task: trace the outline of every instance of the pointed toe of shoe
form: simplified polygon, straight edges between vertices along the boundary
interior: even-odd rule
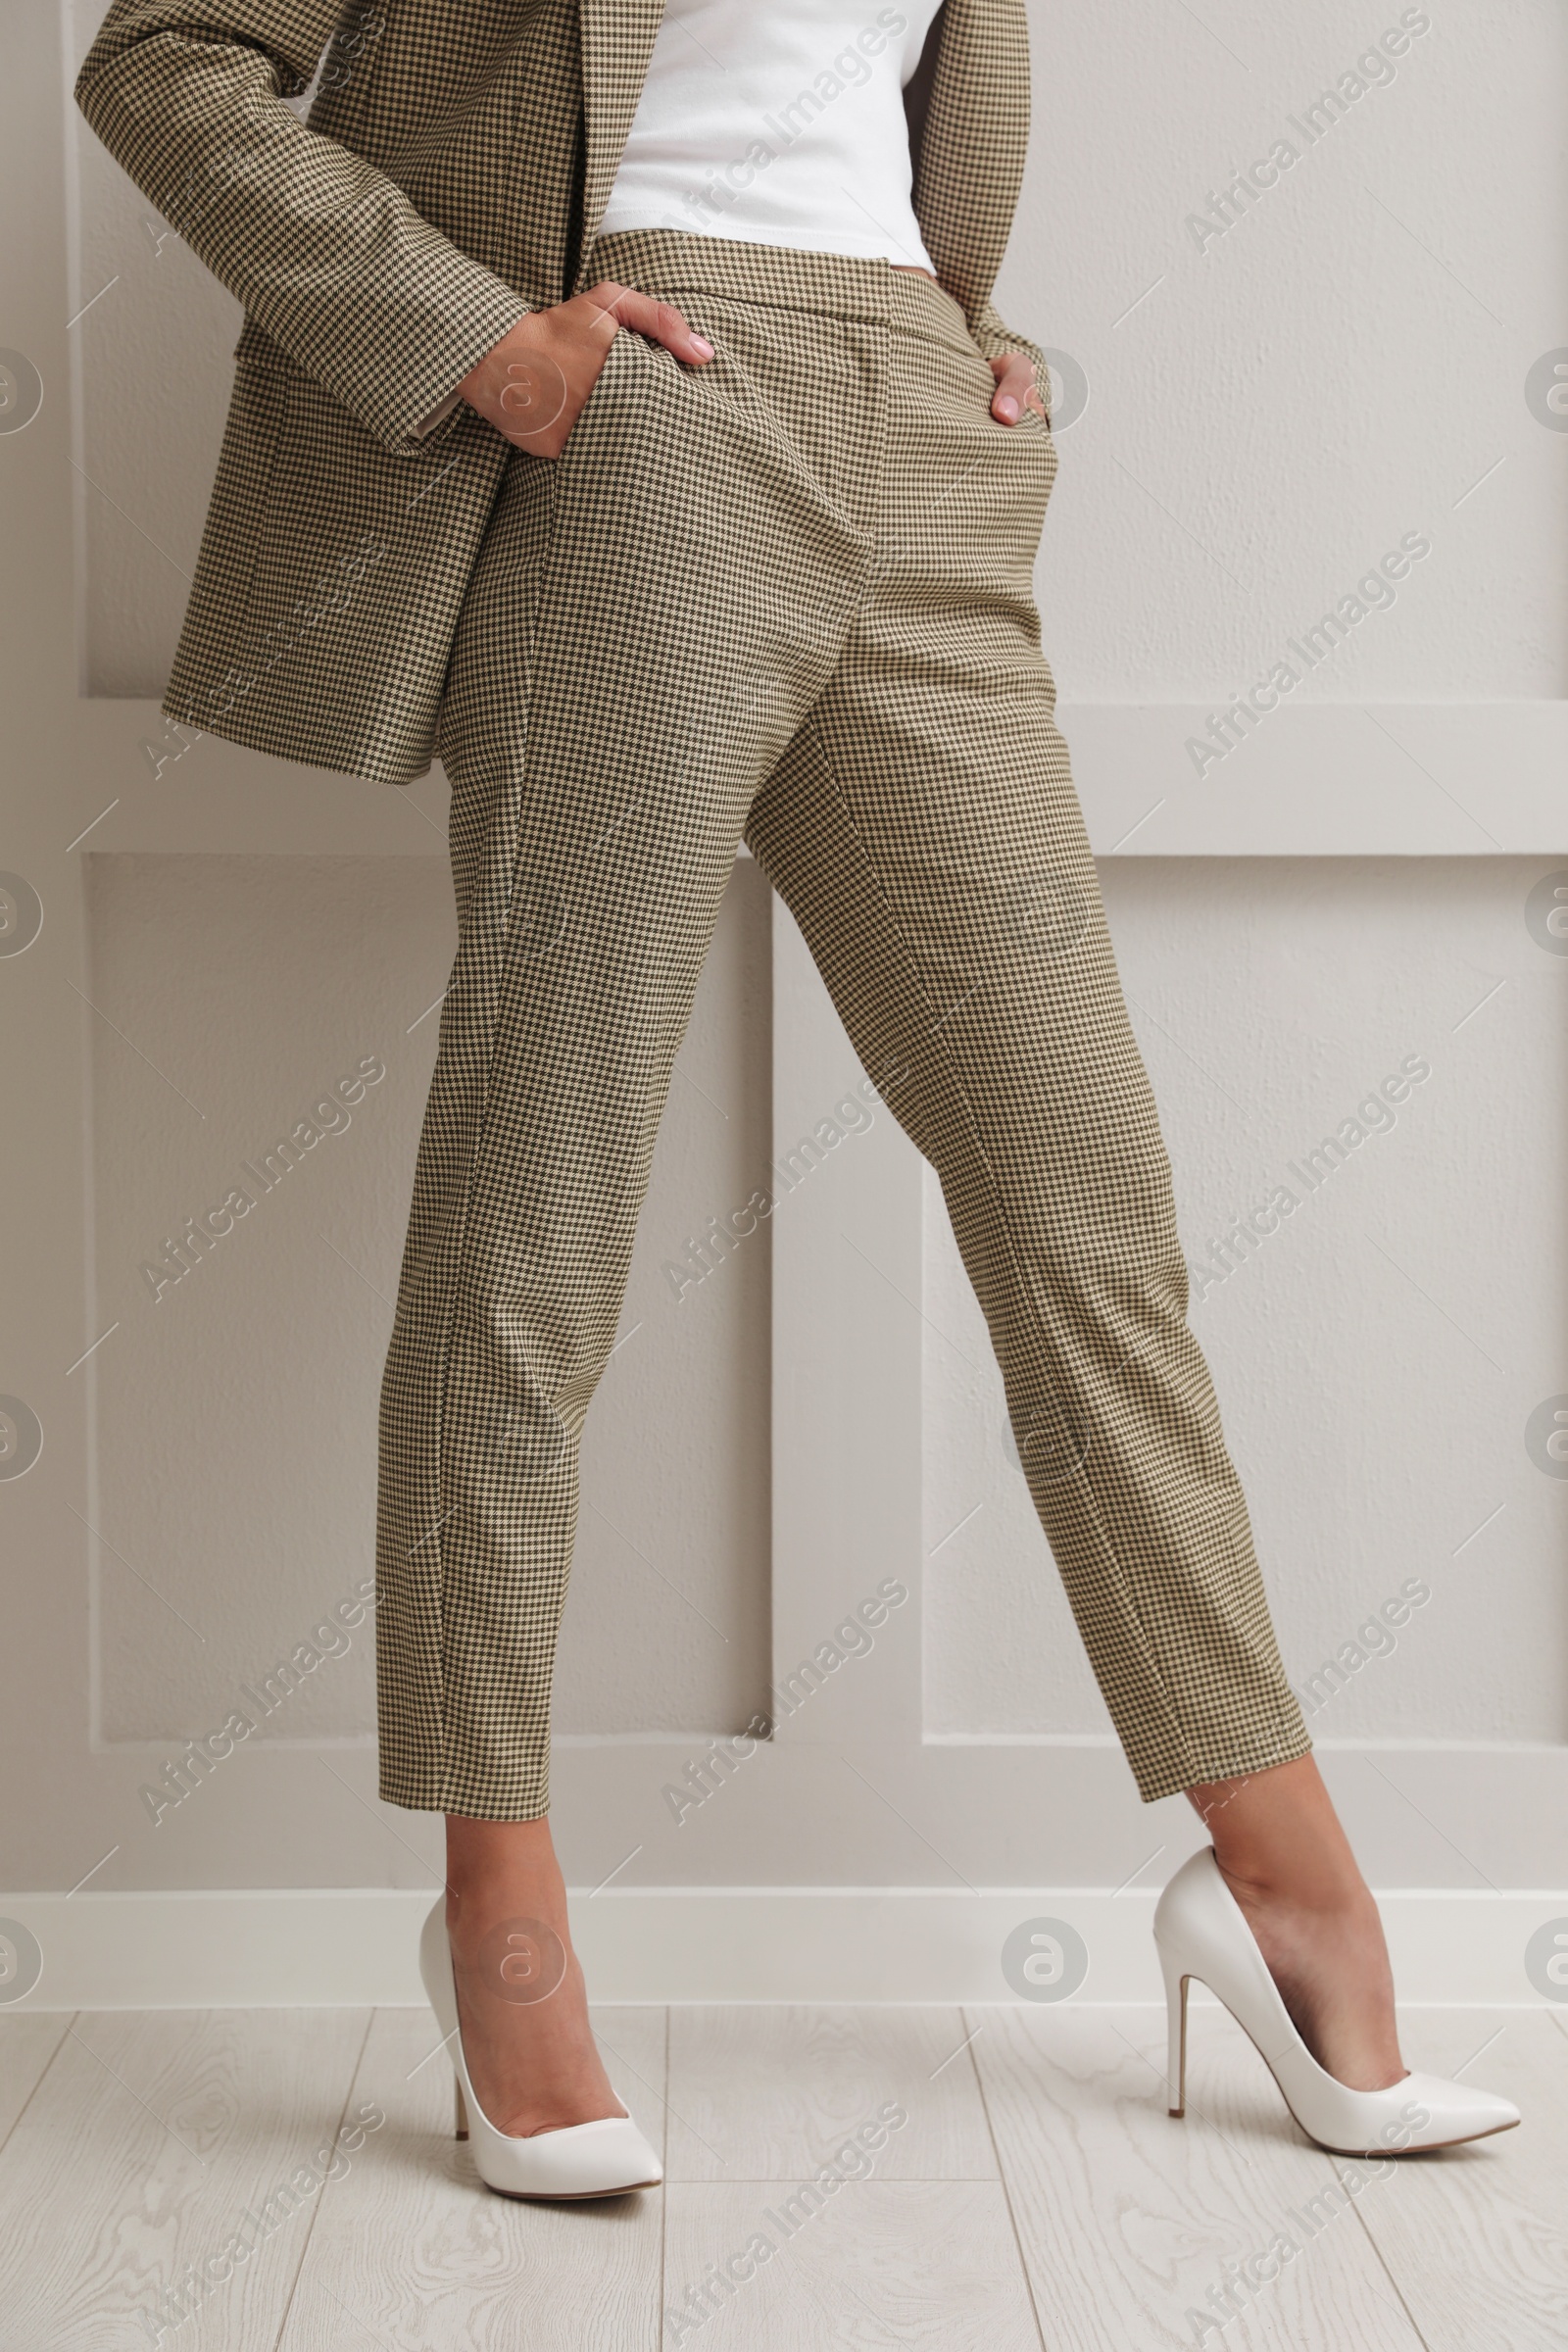
[[[1413,2128],[1403,2146],[1413,2150],[1443,2147],[1487,2136],[1515,2127],[1522,2121],[1519,2109],[1504,2097],[1459,2082],[1415,2071],[1385,2096],[1398,2096],[1402,2102],[1401,2115],[1409,2118]]]
[[[605,2119],[518,2139],[489,2131],[474,2135],[473,2152],[486,2184],[502,2194],[527,2198],[573,2199],[615,2195],[659,2185],[663,2178],[660,2158],[630,2117]]]

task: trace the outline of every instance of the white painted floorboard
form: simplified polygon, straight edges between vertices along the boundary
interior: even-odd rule
[[[1386,2265],[1402,2281],[1409,2309],[1432,2352],[1512,2352],[1519,2346],[1568,2345],[1568,2017],[1513,2010],[1487,2017],[1482,2013],[1414,2014],[1404,2034],[1407,2059],[1438,2073],[1463,2075],[1515,2100],[1526,2120],[1519,2130],[1491,2142],[1398,2169],[1393,2180],[1364,2209],[1365,2224]]]
[[[531,2207],[481,2190],[466,2145],[453,2137],[452,2073],[429,2011],[379,2011],[355,2082],[354,2103],[374,2102],[388,2118],[346,2176],[327,2186],[279,2338],[281,2352],[583,2352],[589,2347],[642,2352],[659,2344],[662,2217],[658,2195]],[[660,2141],[665,2032],[664,2012],[653,2008],[594,2013],[612,2080],[657,2146]],[[221,2336],[194,2340],[221,2348]]]
[[[73,2018],[0,2151],[0,2343],[10,2352],[118,2352],[157,2340],[143,2314],[193,2266],[217,2265],[249,2211],[258,2215],[254,2247],[172,2341],[222,2345],[225,2352],[272,2352],[318,2197],[296,2188],[292,2178],[339,2131],[370,2011],[82,2012]],[[31,2020],[0,2022],[0,2047],[9,2047],[12,2027]]]
[[[1250,2043],[1212,2010],[1194,2008],[1190,2016],[1187,2117],[1178,2121],[1167,2114],[1163,2016],[1139,2011],[974,2011],[970,2020],[983,2026],[974,2047],[1047,2344],[1084,2352],[1166,2352],[1166,2347],[1224,2344],[1248,2351],[1418,2352],[1422,2341],[1354,2215],[1359,2199],[1336,2189],[1336,2160],[1316,2148],[1295,2128]],[[1264,2256],[1285,2231],[1302,2249],[1257,2291],[1225,2303],[1226,2266]],[[1310,2201],[1330,2191],[1319,2229]],[[1369,2175],[1364,2196],[1380,2193]]]
[[[962,2047],[968,2030],[957,2007],[857,2009],[739,2005],[670,2009],[670,2122],[667,2178],[685,2181],[792,2180],[808,2179],[834,2151],[891,2105],[907,2119],[892,2125],[871,2163],[880,2180],[997,2180],[998,2168],[973,2070]]]
[[[1251,2046],[1217,2010],[1194,2007],[1187,2120],[1165,2115],[1162,2018],[1146,2008],[757,2008],[596,2009],[612,2080],[666,2158],[667,2188],[621,2200],[539,2208],[489,2196],[451,2131],[451,2072],[427,2012],[413,2009],[0,2015],[0,2352],[1152,2352],[1198,2344],[1259,2352],[1559,2352],[1568,2339],[1568,2021],[1549,2011],[1410,2011],[1403,2026],[1407,2058],[1507,2091],[1525,2108],[1525,2128],[1484,2145],[1402,2162],[1379,2180],[1310,2146],[1291,2123]],[[255,2249],[158,2337],[146,2314],[237,2235]],[[816,2170],[885,2110],[886,2133],[861,2175],[825,2193]],[[1223,2299],[1238,2265],[1288,2234],[1297,2250],[1258,2288]],[[733,2255],[742,2277],[723,2294],[710,2284]]]

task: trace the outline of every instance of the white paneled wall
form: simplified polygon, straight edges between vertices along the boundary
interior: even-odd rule
[[[450,882],[437,859],[128,856],[88,859],[92,1059],[94,1330],[122,1327],[93,1358],[100,1551],[93,1647],[102,1739],[167,1744],[218,1726],[372,1573],[376,1405],[418,1132],[455,932]],[[765,1690],[767,1604],[768,1235],[713,1281],[677,1298],[661,1265],[681,1255],[696,1204],[743,1199],[769,1152],[768,894],[749,860],[727,900],[676,1077],[622,1322],[623,1339],[597,1398],[584,1468],[584,1528],[563,1674],[562,1729],[741,1727]],[[261,1738],[318,1741],[372,1730],[371,1626],[345,1643],[340,1632],[259,1729]],[[186,1274],[164,1245],[235,1186],[255,1201],[220,1242],[185,1248]],[[292,1164],[268,1152],[312,1116],[322,1137]],[[347,1077],[354,1102],[317,1107]],[[156,1067],[126,1041],[156,1040]]]
[[[1526,375],[1544,351],[1568,342],[1563,297],[1568,183],[1561,107],[1568,76],[1568,17],[1549,0],[1402,7],[1397,0],[1314,0],[1309,8],[1153,8],[1139,0],[1032,8],[1036,117],[1024,198],[998,290],[1003,313],[1077,364],[1088,383],[1088,410],[1064,436],[1039,577],[1048,642],[1065,700],[1200,703],[1242,688],[1410,529],[1430,535],[1434,553],[1393,611],[1373,612],[1303,691],[1346,702],[1562,696],[1568,677],[1568,582],[1564,570],[1564,440],[1526,406]],[[1323,129],[1306,118],[1311,102],[1417,16],[1430,25]],[[1284,139],[1298,155],[1226,228],[1208,201]]]
[[[1559,1169],[1568,1121],[1563,959],[1544,952],[1524,921],[1535,861],[1138,860],[1108,868],[1106,910],[1172,1158],[1196,1331],[1211,1360],[1230,1445],[1242,1473],[1289,1674],[1322,1741],[1563,1742],[1568,1737],[1568,1596],[1563,1584],[1563,1491],[1527,1449],[1527,1422],[1568,1362],[1568,1250]],[[1000,1383],[935,1185],[927,1179],[925,1366],[928,1731],[939,1738],[1109,1732],[1008,1442]],[[1364,1630],[1389,1601],[1403,1624]],[[1403,1101],[1371,1102],[1388,1076]]]
[[[1038,578],[1044,625],[1132,1008],[1165,1121],[1200,1331],[1246,1483],[1293,1680],[1360,1648],[1313,1724],[1371,1875],[1383,1886],[1535,1888],[1568,1881],[1568,1487],[1525,1441],[1531,1415],[1568,1392],[1563,956],[1524,909],[1568,855],[1562,699],[1568,676],[1568,416],[1545,396],[1567,352],[1568,152],[1562,137],[1568,24],[1553,0],[1154,10],[1129,0],[1034,7],[1035,143],[999,306],[1056,356],[1059,466]],[[369,1626],[192,1798],[154,1827],[138,1789],[369,1572],[376,1390],[452,924],[440,772],[401,794],[285,767],[211,741],[147,761],[221,429],[238,313],[70,114],[68,88],[102,0],[65,0],[61,23],[24,16],[0,102],[16,285],[0,335],[39,370],[43,409],[0,447],[11,603],[0,640],[13,808],[0,858],[43,903],[39,939],[0,964],[11,1252],[0,1388],[37,1416],[44,1450],[24,1479],[0,1480],[0,1536],[20,1562],[0,1726],[24,1793],[0,1828],[0,1885],[103,1890],[422,1887],[433,1881],[436,1824],[375,1804]],[[996,1974],[974,1888],[1110,1886],[1196,1836],[1184,1804],[1139,1807],[1008,1451],[995,1373],[933,1190],[886,1114],[846,1142],[714,1277],[677,1298],[662,1270],[858,1082],[854,1061],[792,926],[741,863],[676,1078],[617,1351],[586,1433],[584,1523],[558,1681],[557,1832],[574,1884],[696,1890],[743,1906],[713,1943],[749,1967],[743,1888],[946,1888],[973,1985]],[[326,1087],[369,1055],[386,1065],[351,1118],[156,1304],[137,1269]],[[1198,1277],[1213,1242],[1411,1054],[1431,1076],[1222,1282]],[[861,1984],[914,1987],[895,1912],[866,1897],[862,1931],[819,1926],[814,1988],[852,1943]],[[906,1599],[793,1711],[769,1691],[887,1579]],[[665,1791],[760,1707],[778,1711],[777,1737],[686,1816]],[[1187,746],[1282,662],[1298,670],[1278,708],[1205,764]],[[1412,1580],[1429,1590],[1387,1642],[1360,1630]],[[1391,590],[1355,588],[1409,536],[1426,547]],[[638,1934],[594,1928],[635,1995]],[[776,1895],[772,1989],[791,1985]]]

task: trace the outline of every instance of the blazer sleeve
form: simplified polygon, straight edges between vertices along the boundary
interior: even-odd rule
[[[305,91],[341,12],[342,0],[116,0],[81,68],[74,94],[86,121],[129,177],[284,353],[340,401],[383,447],[400,456],[420,453],[419,427],[469,369],[530,308],[519,296],[422,219],[393,181],[341,144],[309,129],[284,101]]]
[[[1050,367],[1041,346],[1005,324],[989,300],[984,306],[977,323],[971,331],[977,348],[986,359],[1004,357],[1016,352],[1026,356],[1033,362],[1038,392],[1049,416],[1052,393]]]

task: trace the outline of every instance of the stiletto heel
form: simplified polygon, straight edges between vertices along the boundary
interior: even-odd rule
[[[526,2136],[514,2136],[499,2131],[486,2116],[474,2092],[464,2054],[443,1892],[426,1918],[420,1940],[420,1975],[454,2065],[456,2137],[468,2139],[481,2180],[493,2190],[518,2198],[574,2199],[612,2195],[659,2184],[662,2178],[659,2158],[622,2104],[620,2115]]]
[[[1330,2151],[1350,2156],[1448,2147],[1512,2128],[1521,2121],[1517,2108],[1501,2097],[1430,2075],[1411,2072],[1387,2088],[1361,2092],[1339,2082],[1317,2063],[1295,2026],[1244,1913],[1223,1878],[1212,1847],[1203,1847],[1177,1870],[1158,1899],[1153,1926],[1167,1993],[1171,2078],[1179,2115],[1185,2107],[1186,2004],[1189,1981],[1197,1977],[1217,1996],[1264,2058],[1293,2117],[1309,2137]]]
[[[1185,2115],[1185,2075],[1187,2040],[1187,2011],[1190,1977],[1166,1959],[1162,1949],[1161,1960],[1165,1983],[1168,2033],[1167,2051],[1167,2088],[1171,2101],[1167,2112],[1175,2119]]]

